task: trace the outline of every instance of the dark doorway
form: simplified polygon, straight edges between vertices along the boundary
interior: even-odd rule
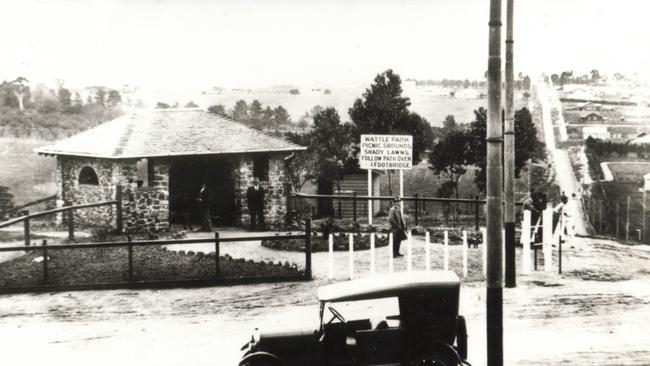
[[[318,217],[328,217],[333,216],[334,212],[333,200],[330,198],[318,198]],[[333,184],[332,180],[321,178],[317,182],[317,193],[321,195],[333,195]]]
[[[189,214],[190,221],[194,225],[200,222],[198,201],[197,200],[202,184],[206,183],[209,194],[210,204],[210,213],[214,225],[232,225],[237,217],[232,164],[227,159],[217,156],[193,156],[191,157],[180,157],[174,158],[171,164],[169,181],[170,197],[170,220],[172,224],[184,224],[184,214]]]

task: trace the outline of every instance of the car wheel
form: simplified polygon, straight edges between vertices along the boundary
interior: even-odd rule
[[[432,345],[423,345],[417,348],[414,352],[409,355],[406,365],[411,366],[458,366],[458,357],[447,349],[436,344]]]
[[[283,366],[282,361],[274,355],[267,353],[259,353],[255,354],[246,355],[242,361],[240,361],[239,366]]]

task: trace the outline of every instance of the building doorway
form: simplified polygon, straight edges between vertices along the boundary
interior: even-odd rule
[[[202,184],[206,184],[209,198],[210,214],[214,225],[232,225],[236,220],[238,211],[235,202],[235,192],[232,163],[223,157],[217,156],[194,156],[190,157],[176,157],[171,162],[169,182],[170,212],[170,224],[184,224],[187,216],[191,225],[198,225],[200,221],[199,206],[197,200]]]

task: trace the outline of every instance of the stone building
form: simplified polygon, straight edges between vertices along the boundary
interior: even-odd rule
[[[124,227],[130,230],[164,230],[174,223],[183,224],[186,216],[194,223],[199,221],[196,199],[202,184],[206,184],[210,193],[210,211],[214,221],[220,225],[233,225],[246,224],[250,219],[247,208],[246,190],[252,183],[254,177],[259,177],[266,192],[265,219],[272,225],[282,225],[286,212],[285,159],[303,147],[200,110],[152,110],[130,113],[36,151],[41,154],[57,158],[57,174],[58,204],[69,203],[73,205],[111,200],[121,196]],[[75,222],[91,225],[114,225],[116,216],[115,207],[105,206],[96,208],[75,210]]]

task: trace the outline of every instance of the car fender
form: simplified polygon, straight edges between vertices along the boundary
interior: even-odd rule
[[[282,366],[284,365],[280,359],[277,356],[267,352],[260,351],[246,355],[238,364],[240,366],[246,365],[247,362],[259,360],[267,360],[274,364],[278,366]]]

